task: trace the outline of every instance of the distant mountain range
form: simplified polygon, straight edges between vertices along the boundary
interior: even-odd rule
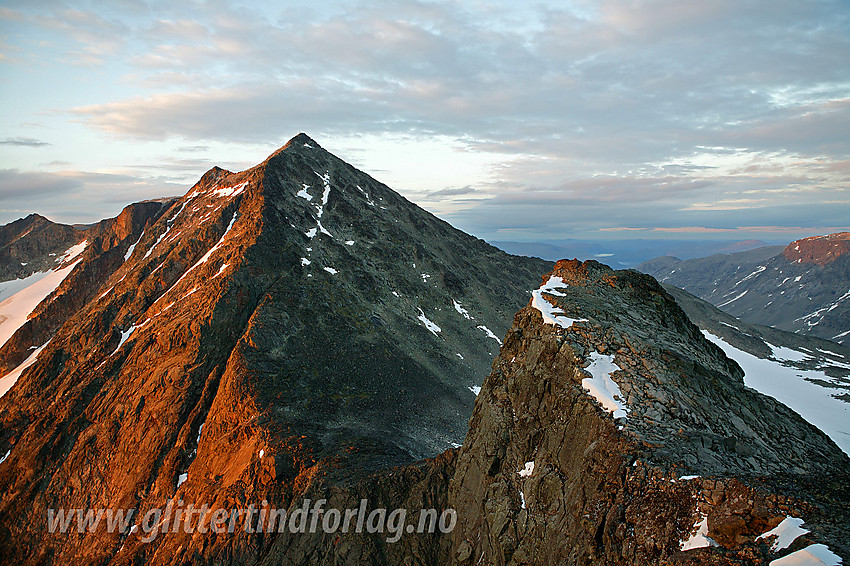
[[[802,239],[783,247],[765,247],[739,253],[713,255],[703,258],[684,260],[674,257],[660,257],[641,264],[636,268],[652,275],[661,281],[681,288],[713,304],[724,311],[748,322],[844,343],[850,341],[850,233],[845,232]]]
[[[620,268],[629,268],[651,259],[661,256],[673,256],[684,259],[703,257],[709,255],[745,251],[769,245],[761,240],[722,241],[710,240],[648,239],[596,240],[571,240],[567,239],[536,242],[493,241],[489,242],[511,254],[541,258],[552,261],[567,258],[575,258],[581,260],[596,260]]]

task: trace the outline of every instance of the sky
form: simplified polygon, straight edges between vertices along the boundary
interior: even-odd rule
[[[37,212],[57,222],[84,223],[115,215],[129,202],[184,193],[213,165],[239,171],[257,164],[299,132],[463,230],[489,240],[688,238],[791,240],[804,236],[850,230],[850,3],[845,0],[583,0],[529,3],[510,1],[362,1],[290,2],[75,0],[0,0],[0,224]]]

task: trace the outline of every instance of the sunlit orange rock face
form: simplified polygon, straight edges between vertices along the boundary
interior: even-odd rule
[[[797,263],[825,265],[831,263],[841,256],[850,253],[850,232],[841,232],[833,234],[806,238],[793,242],[787,246],[783,252],[784,257],[790,262]]]

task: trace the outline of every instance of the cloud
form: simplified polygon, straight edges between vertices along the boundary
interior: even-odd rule
[[[28,197],[38,198],[42,196],[53,195],[57,193],[66,193],[78,189],[81,185],[80,180],[70,177],[48,173],[30,172],[24,172],[14,169],[0,169],[0,193],[4,200],[17,198]]]
[[[18,137],[10,138],[6,137],[4,140],[0,140],[0,145],[8,145],[30,147],[39,147],[43,146],[50,145],[49,143],[33,138]]]
[[[428,191],[416,195],[416,200],[424,202],[437,202],[447,200],[455,200],[455,197],[472,194],[477,192],[476,189],[470,186],[464,186],[466,187],[451,188],[439,189],[441,190]]]
[[[102,97],[74,97],[74,107],[57,110],[116,142],[168,142],[183,153],[231,144],[280,144],[297,131],[306,131],[321,141],[373,136],[405,137],[414,145],[445,138],[472,157],[485,155],[490,164],[478,178],[439,178],[438,185],[408,193],[483,237],[507,228],[554,235],[598,229],[701,227],[727,229],[733,217],[738,226],[801,225],[790,213],[796,210],[813,226],[824,226],[816,215],[848,212],[842,203],[850,199],[850,75],[850,21],[842,0],[707,1],[686,4],[677,0],[605,0],[529,5],[501,0],[444,3],[392,0],[376,4],[358,0],[310,6],[232,6],[225,2],[183,3],[148,2],[144,9],[128,4],[86,11],[58,3],[32,8],[21,0],[10,0],[2,14],[52,30],[66,60],[121,65],[123,86]],[[178,172],[166,179],[156,166],[140,167],[132,174],[171,182],[203,161],[162,161]],[[759,221],[740,221],[744,214],[759,216]]]
[[[59,222],[74,223],[82,221],[88,222],[113,216],[129,203],[174,194],[183,194],[187,188],[182,184],[175,184],[164,178],[126,173],[107,173],[69,170],[47,173],[6,169],[0,169],[0,199],[4,205],[0,209],[0,223],[7,223],[32,212],[37,212]]]

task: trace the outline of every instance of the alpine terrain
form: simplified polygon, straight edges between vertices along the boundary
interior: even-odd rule
[[[322,149],[303,133],[256,167],[236,174],[214,167],[180,199],[131,205],[118,217],[82,231],[31,217],[3,228],[4,279],[12,294],[0,306],[5,343],[0,350],[0,368],[4,368],[0,442],[0,555],[18,563],[151,559],[157,545],[138,545],[121,534],[81,537],[46,533],[47,508],[151,508],[190,494],[212,506],[237,499],[257,503],[265,499],[284,509],[315,478],[348,479],[438,454],[462,442],[477,388],[488,371],[513,314],[527,299],[534,282],[550,263],[511,256],[457,230]],[[209,543],[184,547],[188,557]],[[218,541],[230,554],[233,541]]]
[[[847,417],[850,351],[840,345],[741,322],[694,297],[634,270],[616,271],[594,261],[547,261],[511,256],[449,226],[300,134],[258,166],[235,174],[215,167],[182,197],[130,205],[116,218],[88,227],[66,227],[32,216],[2,228],[3,295],[0,330],[9,334],[0,348],[0,561],[16,564],[407,564],[742,565],[837,564],[850,559],[850,466]],[[440,528],[417,529],[423,509],[440,518]],[[359,506],[359,529],[332,522]],[[200,507],[226,511],[219,531]],[[134,510],[127,516],[97,518],[103,510]],[[296,528],[310,517],[321,529]]]
[[[661,281],[681,288],[713,304],[724,311],[748,322],[844,343],[850,338],[850,231],[798,240],[785,247],[764,247],[749,251],[681,261],[674,257],[657,258],[639,265],[637,269],[652,275]]]

